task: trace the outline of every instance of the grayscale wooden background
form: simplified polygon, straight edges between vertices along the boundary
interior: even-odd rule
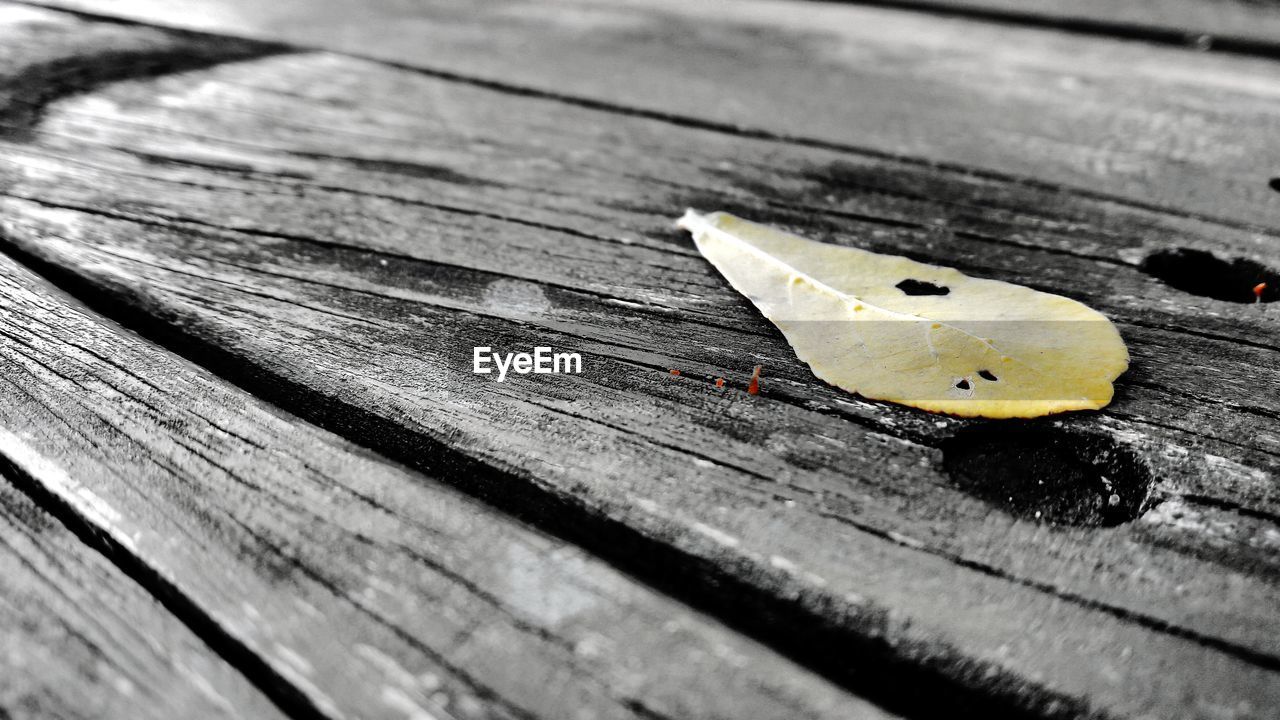
[[[368,718],[557,720],[727,718],[1280,718],[1280,330],[1280,96],[1280,4],[1239,0],[907,0],[832,3],[795,0],[228,0],[0,0],[0,718]],[[910,257],[1069,296],[1105,312],[1119,326],[1133,357],[1109,408],[1030,422],[965,421],[861,399],[818,382],[777,333],[671,225],[684,208],[722,209],[819,239]],[[584,373],[493,378],[469,372],[473,345],[581,352]],[[753,366],[765,366],[761,394],[744,392]]]

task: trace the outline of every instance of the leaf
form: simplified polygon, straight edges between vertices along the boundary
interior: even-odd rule
[[[1128,368],[1128,352],[1116,328],[1103,315],[1071,299],[1004,282],[969,277],[956,270],[917,262],[906,258],[812,241],[719,212],[703,216],[690,209],[677,223],[692,234],[699,251],[782,332],[795,351],[820,379],[866,398],[896,402],[934,412],[996,418],[1035,417],[1059,412],[1103,408],[1113,396],[1112,381]]]

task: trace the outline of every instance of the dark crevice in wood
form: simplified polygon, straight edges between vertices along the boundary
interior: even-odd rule
[[[473,177],[444,166],[379,158],[370,158],[305,151],[295,149],[288,151],[290,155],[307,159],[338,162],[365,171],[392,174],[417,179],[425,179],[475,187],[488,187],[499,188],[504,186],[499,183],[476,177]],[[155,159],[176,161],[162,156],[151,156]]]
[[[954,486],[1016,517],[1051,525],[1096,526],[1109,527],[1132,521],[1144,511],[1153,482],[1150,470],[1138,457],[1109,437],[1071,432],[1033,422],[975,424],[963,428],[942,442],[943,464]]]
[[[1132,267],[1132,264],[1116,258],[1079,252],[1074,250],[1017,241],[992,235],[965,230],[948,229],[954,236],[981,243],[994,244],[1062,256],[1090,260],[1120,267]],[[909,221],[841,210],[801,203],[769,199],[763,199],[766,205],[787,210],[815,213],[893,227],[925,231],[938,229],[926,223]],[[868,188],[869,191],[887,196],[913,200],[927,200],[907,193],[881,188]]]
[[[1049,583],[1031,580],[1014,576],[999,568],[939,550],[926,550],[932,554],[945,558],[954,564],[1005,581],[1052,595],[1058,599],[1105,613],[1128,622],[1132,622],[1150,630],[1192,641],[1273,671],[1280,672],[1280,657],[1268,654],[1218,638],[1204,635],[1193,630],[1138,612],[1096,601]],[[904,546],[919,549],[918,541],[890,534],[834,513],[823,513],[824,516],[862,531]]]
[[[266,546],[275,555],[294,569],[322,587],[336,598],[340,598],[409,645],[421,652],[468,686],[478,697],[491,702],[518,720],[544,720],[500,695],[487,685],[449,660],[439,649],[430,646],[398,624],[365,606],[357,599],[352,597],[318,569],[301,561],[247,525],[232,518],[250,537]],[[415,556],[421,560],[423,556]]]
[[[1280,527],[1280,515],[1259,510],[1245,506],[1233,501],[1199,494],[1178,494],[1178,498],[1187,502],[1217,509],[1234,512],[1240,515],[1268,522]]]
[[[1185,334],[1200,338],[1219,342],[1237,344],[1252,348],[1274,352],[1280,352],[1280,346],[1274,346],[1238,337],[1200,331],[1185,327],[1148,322],[1131,317],[1114,319],[1117,325],[1127,325],[1165,332]]]
[[[831,151],[868,158],[892,161],[942,172],[1115,204],[1121,206],[1253,232],[1264,229],[1255,224],[1206,215],[1102,192],[964,164],[933,160],[840,142],[776,132],[755,127],[646,108],[522,85],[409,63],[393,61],[373,56],[296,43],[272,43],[244,38],[228,32],[212,36],[268,46],[276,53],[323,53],[346,57],[395,69],[510,95],[546,100],[597,111],[661,122],[675,126],[745,138]],[[58,8],[62,12],[87,19],[160,29],[171,32],[185,32],[163,25],[123,19],[98,13]],[[212,37],[205,33],[191,33],[199,37]],[[27,4],[44,7],[37,2],[23,2]]]
[[[299,720],[326,720],[327,716],[300,690],[275,671],[265,659],[239,640],[163,575],[149,566],[114,538],[93,524],[62,498],[49,491],[41,481],[32,477],[5,455],[0,454],[0,474],[34,503],[66,527],[83,543],[98,552],[160,603],[168,611],[187,627],[213,651],[238,671],[286,714]]]
[[[682,191],[681,197],[704,198],[719,207],[721,197],[743,202],[738,209],[750,210],[747,201],[756,200],[767,206],[796,212],[813,213],[900,228],[936,232],[940,227],[929,223],[849,211],[810,202],[779,192],[770,185],[753,181],[745,184],[743,174],[708,168],[709,172],[727,178],[735,184],[745,185],[732,194],[724,190],[709,193],[707,187],[681,183],[665,178],[621,172],[621,176],[648,184],[659,184]],[[819,183],[820,189],[811,195],[827,194],[831,189],[856,190],[863,193],[982,213],[994,213],[1037,221],[1060,222],[1061,219],[1029,203],[1014,210],[1007,207],[985,205],[975,200],[964,201],[940,195],[929,195],[907,191],[889,184],[878,185],[866,182],[852,182],[831,172],[845,163],[837,163],[798,176],[803,179]],[[1090,260],[1130,268],[1133,264],[1114,257],[1079,252],[1071,248],[1029,243],[970,230],[956,230],[947,226],[946,231],[962,238],[1064,256]],[[1101,237],[1118,239],[1123,237],[1096,227],[1095,232]],[[649,213],[660,214],[660,208],[646,208]]]
[[[163,164],[171,166],[199,168],[216,172],[231,173],[241,177],[252,178],[260,173],[247,164],[235,164],[205,160],[195,160],[188,158],[174,158],[131,148],[111,146],[106,146],[113,150],[130,154],[146,162],[153,164]],[[308,179],[308,176],[291,174],[284,171],[277,171],[274,176],[292,179]],[[42,133],[55,134],[41,129],[37,130]],[[59,137],[72,137],[64,134]]]
[[[771,483],[776,482],[774,478],[744,466],[733,464],[686,447],[661,442],[651,438],[638,438],[638,441],[651,445],[679,451],[697,460],[708,462],[716,466],[754,477],[765,482]],[[624,427],[579,414],[567,409],[551,405],[524,397],[523,401],[549,411],[564,415],[583,422],[601,426],[619,432],[633,434]]]
[[[281,177],[300,182],[286,187],[301,185],[323,191],[380,199],[411,206],[422,207],[473,217],[480,217],[569,235],[585,239],[618,244],[636,244],[647,247],[653,247],[642,243],[630,243],[622,238],[590,233],[575,228],[424,200],[341,185],[333,185],[311,181],[310,177],[278,172],[269,173],[231,165],[177,158],[145,152],[132,148],[104,144],[102,147],[132,155],[151,164],[185,165],[265,180],[276,185],[284,185],[276,180]],[[444,181],[474,185],[486,184],[497,186],[489,181],[460,174],[448,169],[418,164],[419,178],[433,172],[433,179],[441,180],[451,175],[463,178]],[[344,156],[271,147],[266,150],[292,156],[313,159],[325,159],[339,162],[352,161],[372,162],[381,167],[385,160],[370,161]],[[227,189],[188,181],[130,172],[120,168],[110,168],[113,172],[179,185],[217,190]],[[188,218],[172,218],[173,220],[222,230],[239,231],[270,236],[269,232],[227,227]],[[332,243],[337,247],[411,260],[415,258],[373,248]],[[45,152],[61,161],[98,170],[109,170],[99,165],[86,162],[80,158]],[[663,245],[660,250],[697,258],[698,252],[677,246]],[[320,244],[325,242],[312,237],[276,233],[277,237]],[[895,221],[890,219],[869,217],[869,221],[892,225]],[[72,138],[74,136],[61,135],[39,128],[33,128],[38,132],[60,137]],[[77,209],[88,213],[107,214],[102,211],[76,207],[67,209]],[[32,197],[12,196],[34,202],[43,202]],[[120,214],[120,218],[143,222],[135,217]],[[979,239],[997,241],[996,239],[978,235]],[[551,192],[544,188],[537,188],[542,192]],[[904,222],[904,227],[916,227]],[[397,171],[382,170],[393,174]],[[82,138],[73,138],[85,142]]]
[[[888,160],[938,171],[999,182],[1042,191],[1053,192],[1186,219],[1196,220],[1225,227],[1256,232],[1260,229],[1256,224],[1205,215],[1101,192],[973,166],[932,160],[839,142],[775,132],[759,128],[632,106],[580,96],[527,87],[485,78],[479,78],[444,70],[423,67],[356,54],[345,54],[349,57],[431,77],[513,95],[554,101],[578,107],[662,122],[675,126],[720,133],[745,138],[831,151],[875,159]]]
[[[451,446],[445,438],[415,430],[302,384],[177,327],[77,275],[3,241],[7,254],[94,310],[268,402],[385,457],[444,480],[484,502],[557,537],[587,549],[662,592],[715,617],[872,702],[911,718],[955,716],[957,710],[970,715],[1048,720],[1100,716],[1083,700],[1036,686],[1002,668],[975,660],[946,645],[890,643],[883,634],[888,608],[860,608],[855,614],[824,596],[784,599],[750,582],[744,574],[653,537],[573,498],[544,490],[534,478],[469,455]],[[238,643],[238,651],[250,655],[237,668],[270,667]],[[154,572],[132,558],[142,575]],[[308,702],[296,715],[304,718],[303,710],[316,710]],[[297,695],[296,689],[285,686],[277,691]],[[226,636],[225,631],[212,625],[210,632]],[[155,591],[178,592],[161,586]]]
[[[575,653],[574,645],[567,640],[544,627],[532,624],[524,620],[499,598],[483,588],[468,577],[457,572],[435,558],[412,547],[398,544],[397,548],[419,563],[461,587],[477,599],[505,617],[510,624],[520,631],[534,636],[569,653]],[[448,662],[448,658],[440,658],[437,652],[428,648],[426,652],[431,652],[437,661],[462,675],[458,669]],[[482,696],[488,689],[476,686],[473,682],[473,686]],[[421,645],[421,641],[412,641],[417,645]]]
[[[1149,253],[1140,266],[1144,272],[1181,291],[1192,294],[1235,303],[1268,303],[1280,300],[1280,272],[1248,258],[1238,257],[1223,259],[1208,251],[1178,247]]]
[[[867,6],[953,17],[1012,26],[1038,28],[1080,35],[1126,40],[1134,40],[1203,52],[1210,51],[1280,60],[1280,43],[1259,39],[1226,35],[1213,35],[1192,30],[1077,16],[1050,16],[1029,12],[925,0],[810,0],[816,2]]]
[[[1173,395],[1199,403],[1223,406],[1234,411],[1247,413],[1271,420],[1280,421],[1280,412],[1265,408],[1249,405],[1245,405],[1186,391],[1175,387],[1166,386],[1145,382],[1131,378],[1124,378],[1124,384],[1145,388]]]
[[[629,710],[637,714],[638,716],[652,720],[675,720],[669,716],[654,710],[645,705],[641,700],[635,698],[624,701],[623,705]]]
[[[105,556],[169,610],[213,650],[267,695],[283,710],[296,718],[328,718],[285,679],[272,671],[261,678],[256,674],[269,667],[265,660],[220,628],[214,628],[215,638],[206,632],[216,622],[180,589],[165,580],[140,557],[105,534],[63,500],[47,490],[39,480],[31,477],[0,453],[0,475],[12,481],[23,493],[73,531],[81,540]],[[282,561],[336,597],[341,598],[375,622],[384,627],[468,684],[476,696],[493,702],[520,720],[539,720],[536,716],[510,702],[452,663],[437,650],[425,644],[398,625],[363,605],[314,568],[301,562],[251,527],[232,517],[232,522]],[[497,600],[485,594],[461,577],[451,573],[449,578],[458,581],[497,608],[505,610]],[[443,573],[442,567],[415,553],[416,559]],[[538,633],[539,629],[527,625],[521,628],[529,633]],[[266,681],[280,685],[273,695],[273,688],[265,685]],[[295,696],[302,697],[305,705],[298,708]],[[218,465],[223,472],[234,477],[234,473]],[[202,456],[205,461],[212,463],[210,458]]]
[[[1114,418],[1128,421],[1135,424],[1146,425],[1182,434],[1188,434],[1188,430],[1183,427],[1138,416],[1112,408],[1108,410],[1108,414]],[[1280,453],[1233,440],[1226,437],[1218,436],[1212,438],[1213,442],[1254,453],[1257,453],[1274,457],[1280,457]]]

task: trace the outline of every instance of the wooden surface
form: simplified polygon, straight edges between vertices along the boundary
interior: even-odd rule
[[[776,135],[802,145],[830,145],[867,154],[901,156],[931,168],[941,165],[1014,182],[1241,224],[1269,226],[1280,211],[1280,196],[1267,185],[1278,172],[1269,149],[1280,128],[1274,60],[1221,54],[841,3],[796,4],[787,0],[752,0],[727,13],[719,0],[546,0],[375,2],[353,15],[345,2],[218,2],[143,4],[132,14],[149,20],[337,51],[526,93],[532,92],[627,114],[659,115],[686,125],[709,125],[746,136]],[[62,0],[67,6],[116,13],[114,2]]]
[[[955,15],[1001,23],[1050,27],[1066,32],[1116,36],[1156,42],[1187,45],[1196,49],[1259,54],[1275,57],[1280,51],[1280,5],[1266,0],[1131,0],[1124,2],[1109,0],[870,0],[865,4]]]
[[[766,717],[888,717],[717,624],[654,593],[579,551],[497,515],[420,475],[377,461],[326,432],[274,412],[214,378],[68,305],[5,258],[0,319],[5,381],[0,424],[24,428],[24,437],[0,434],[1,448],[21,478],[57,498],[80,524],[99,535],[148,588],[170,597],[188,622],[221,627],[229,652],[256,657],[260,682],[284,685],[268,689],[290,712],[334,717],[403,717],[415,708],[452,717],[742,717],[742,707]],[[161,674],[138,672],[134,684],[163,682]]]
[[[820,2],[908,10],[938,16],[964,17],[1011,27],[1024,26],[1052,28],[1060,32],[1137,39],[1151,42],[1182,45],[1198,49],[1273,56],[1280,51],[1280,7],[1270,0],[1072,0],[815,0]],[[196,0],[184,3],[182,10],[162,0],[132,0],[126,3],[97,0],[37,0],[40,5],[102,12],[147,22],[161,21],[211,29],[243,28],[284,32],[299,25],[313,25],[317,31],[336,14],[343,14],[348,23],[365,24],[373,17],[397,16],[400,20],[421,21],[422,3],[405,0],[384,0],[362,4],[363,14],[347,12],[340,0],[323,0],[259,3],[236,0],[229,11],[227,2]],[[334,32],[316,33],[318,39],[334,41]],[[435,7],[444,7],[439,0],[432,0]],[[316,13],[321,20],[307,20]]]
[[[966,710],[1040,717],[1267,717],[1280,698],[1280,500],[1275,475],[1280,448],[1280,326],[1272,304],[1232,303],[1179,290],[1154,259],[1187,248],[1260,263],[1275,278],[1279,195],[1266,187],[1280,84],[1274,62],[879,9],[760,1],[723,23],[708,23],[713,3],[541,4],[379,6],[335,32],[332,16],[279,4],[182,15],[138,5],[133,15],[338,52],[183,34],[34,10],[9,27],[0,176],[0,239],[5,250],[85,302],[221,376],[219,380],[52,299],[32,303],[62,320],[14,319],[7,353],[25,366],[5,428],[47,404],[40,451],[99,496],[108,492],[139,558],[239,655],[273,674],[267,689],[288,712],[328,714],[434,700],[419,678],[429,672],[448,700],[480,715],[558,717],[579,706],[599,715],[734,716],[863,716],[875,712],[847,690],[913,718]],[[964,422],[858,399],[817,382],[778,336],[670,226],[685,206],[729,210],[818,238],[926,260],[1079,298],[1117,321],[1135,359],[1107,410],[1026,424]],[[523,349],[541,344],[584,354],[583,375],[515,377],[502,384],[469,372],[473,345]],[[564,625],[538,615],[555,593],[586,584],[600,598]],[[411,669],[391,700],[371,698],[388,668],[373,656]],[[439,487],[424,472],[557,537],[544,536]],[[10,298],[32,298],[36,281],[8,265]],[[424,547],[457,559],[416,578]],[[1234,283],[1230,272],[1197,258],[1184,270]],[[31,66],[78,69],[54,90]],[[671,617],[689,618],[683,631],[636,642]],[[139,493],[120,480],[141,473],[168,493]],[[324,427],[347,441],[262,409],[260,400]],[[752,365],[766,366],[763,394],[743,393]],[[582,653],[598,635],[631,652]],[[439,617],[414,611],[429,596],[452,610]],[[362,455],[347,440],[407,465],[405,470]],[[1094,512],[1106,489],[1122,498],[1117,511]],[[674,597],[664,599],[569,542]],[[755,660],[726,671],[723,647]],[[527,574],[538,576],[538,607],[528,608]],[[203,539],[189,547],[166,539],[191,531]]]
[[[121,717],[167,719],[187,714],[206,718],[284,717],[234,668],[212,652],[202,640],[112,564],[91,549],[5,478],[13,474],[12,459],[33,460],[22,438],[5,430],[0,436],[6,466],[0,479],[0,666],[0,704],[7,718],[85,718]],[[89,515],[101,508],[87,492],[71,499]],[[50,469],[44,480],[57,483],[56,469]]]

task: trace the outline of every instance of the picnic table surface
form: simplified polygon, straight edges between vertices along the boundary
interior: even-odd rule
[[[0,718],[735,718],[1276,718],[1280,700],[1280,305],[1280,6],[1242,0],[1012,1],[420,0],[0,1]],[[1107,408],[1025,421],[962,419],[865,399],[824,384],[672,224],[685,209],[723,210],[818,240],[912,258],[1071,297],[1109,316],[1132,358]],[[570,350],[583,357],[581,374],[476,375],[473,347]],[[764,366],[758,395],[746,391],[754,367]]]

